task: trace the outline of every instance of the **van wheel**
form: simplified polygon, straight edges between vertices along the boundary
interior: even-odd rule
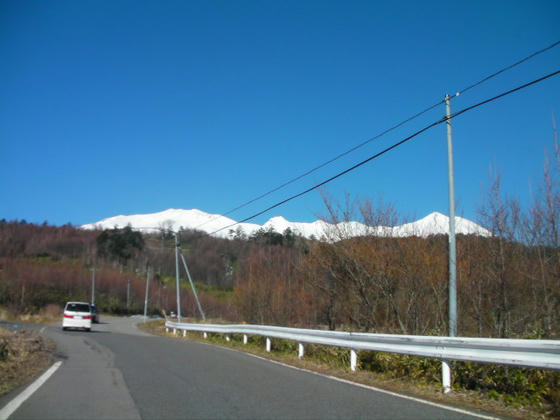
[[[88,332],[91,332],[91,328],[86,328],[87,333]]]

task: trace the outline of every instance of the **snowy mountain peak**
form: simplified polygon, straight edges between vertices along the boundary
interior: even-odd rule
[[[287,223],[288,221],[284,217],[280,216],[276,216],[269,219],[270,220],[266,223]]]
[[[268,220],[263,226],[264,229],[268,229],[272,228],[276,231],[280,233],[282,233],[288,228],[292,228],[292,222],[290,222],[283,217],[281,216],[277,216]]]
[[[393,228],[393,236],[419,236],[423,237],[440,234],[449,234],[450,226],[450,222],[449,217],[438,212],[434,212],[415,222],[401,225]],[[456,216],[455,219],[455,232],[458,234],[473,234],[483,236],[491,236],[490,232],[479,225],[469,220]]]
[[[313,237],[320,238],[336,232],[343,233],[346,237],[370,234],[397,237],[417,236],[424,237],[440,234],[449,234],[449,218],[441,213],[435,212],[415,222],[393,227],[386,227],[380,226],[372,227],[356,222],[343,222],[333,225],[320,220],[311,223],[291,222],[280,216],[275,216],[262,225],[247,223],[236,224],[235,220],[216,214],[210,214],[197,209],[186,210],[180,209],[169,209],[157,213],[132,215],[121,215],[107,218],[95,223],[83,225],[83,229],[111,229],[115,227],[120,228],[130,225],[134,229],[149,231],[191,229],[199,230],[222,237],[232,237],[232,231],[242,230],[244,234],[251,235],[259,229],[273,229],[277,232],[282,233],[289,228],[295,233],[308,238]],[[456,216],[456,234],[472,234],[484,236],[491,236],[490,232],[473,222]]]
[[[444,221],[448,221],[448,217],[445,215],[437,211],[432,213],[420,220],[429,219],[427,220]]]

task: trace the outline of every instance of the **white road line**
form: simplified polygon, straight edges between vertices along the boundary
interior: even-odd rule
[[[249,353],[242,353],[276,364],[316,375],[334,380],[340,382],[374,391],[424,404],[434,406],[443,409],[465,414],[487,420],[496,420],[500,418],[471,411],[464,409],[419,398],[410,396],[363,384],[344,379],[337,377],[316,372],[307,369],[301,368],[273,360]]]
[[[0,420],[7,420],[32,394],[39,389],[62,364],[62,361],[58,361],[52,366],[42,375],[22,392],[11,401],[4,407],[0,411]]]

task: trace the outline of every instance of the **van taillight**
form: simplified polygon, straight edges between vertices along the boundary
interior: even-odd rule
[[[91,319],[92,317],[88,315],[89,316],[83,316],[83,319]]]
[[[74,319],[73,318],[73,316],[71,315],[64,314],[64,318]]]

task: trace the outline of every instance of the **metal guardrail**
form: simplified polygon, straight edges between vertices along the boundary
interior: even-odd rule
[[[537,340],[428,336],[396,335],[330,331],[242,324],[238,325],[196,324],[182,323],[167,321],[165,325],[167,329],[182,330],[185,336],[187,331],[197,331],[205,333],[224,333],[229,340],[229,334],[243,334],[245,344],[249,335],[257,335],[267,337],[267,352],[271,349],[270,339],[274,338],[294,341],[299,343],[299,357],[303,357],[303,343],[318,344],[348,348],[352,350],[351,367],[354,371],[357,363],[356,350],[365,350],[389,352],[439,359],[445,361],[453,360],[560,370],[560,340]]]

